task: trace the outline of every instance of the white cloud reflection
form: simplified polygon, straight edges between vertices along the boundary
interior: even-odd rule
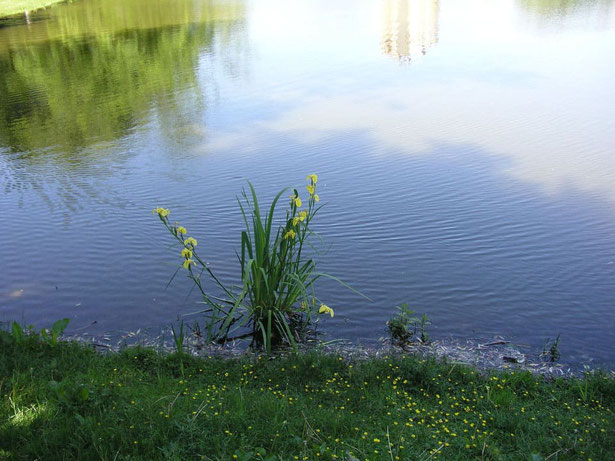
[[[380,148],[375,153],[426,154],[434,143],[471,145],[509,160],[506,173],[517,179],[538,184],[552,194],[570,186],[593,192],[615,202],[615,94],[611,89],[615,76],[615,63],[607,58],[615,47],[615,27],[604,29],[604,18],[596,29],[590,26],[570,28],[547,36],[535,31],[535,22],[528,32],[523,8],[511,1],[495,2],[472,1],[440,4],[438,43],[419,63],[401,67],[387,59],[376,46],[382,43],[383,28],[377,17],[370,22],[364,14],[371,4],[359,13],[362,34],[354,41],[353,13],[336,15],[337,28],[324,27],[314,34],[314,24],[299,23],[312,31],[287,68],[275,67],[275,81],[265,83],[272,75],[269,68],[280,57],[268,45],[275,32],[275,23],[267,23],[267,34],[256,33],[254,48],[269,51],[256,64],[261,80],[253,83],[267,88],[259,97],[266,103],[284,108],[262,117],[257,116],[238,130],[215,134],[208,149],[235,149],[244,144],[256,151],[255,138],[264,143],[274,142],[277,134],[291,135],[301,142],[314,142],[332,134],[358,132],[371,137]],[[351,58],[340,66],[335,53],[323,53],[329,43],[334,50],[352,49]],[[429,12],[435,0],[423,0]],[[308,32],[299,30],[296,37],[307,38]],[[432,16],[424,15],[431,23],[427,28],[434,29]],[[295,33],[285,28],[284,33],[294,37]],[[606,2],[608,14],[612,16],[610,3]],[[266,27],[255,24],[256,31]],[[362,45],[364,54],[357,53]]]

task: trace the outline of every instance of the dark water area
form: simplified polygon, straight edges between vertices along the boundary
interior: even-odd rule
[[[5,23],[0,27],[0,207],[5,229],[0,240],[0,321],[17,320],[45,327],[62,316],[71,318],[70,329],[98,333],[162,327],[199,308],[189,281],[179,276],[167,290],[165,286],[180,262],[152,208],[162,205],[199,240],[199,248],[222,279],[236,281],[239,269],[235,256],[243,224],[235,199],[249,178],[265,203],[285,186],[303,187],[306,174],[317,173],[323,209],[314,226],[323,239],[318,269],[339,277],[371,299],[364,299],[328,280],[318,285],[318,296],[337,312],[319,324],[327,339],[342,338],[369,345],[386,335],[385,324],[401,302],[429,315],[431,336],[460,338],[499,335],[536,349],[559,334],[562,358],[571,364],[615,365],[615,42],[615,1],[468,1],[440,0],[325,1],[83,0],[56,6],[33,15],[31,24]]]

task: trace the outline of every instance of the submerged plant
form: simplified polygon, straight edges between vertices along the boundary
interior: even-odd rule
[[[241,251],[238,255],[241,272],[241,286],[226,285],[218,278],[197,251],[197,240],[192,237],[186,237],[187,230],[176,223],[171,225],[168,217],[171,211],[164,208],[156,208],[154,212],[181,246],[182,265],[201,294],[208,316],[206,326],[208,339],[220,342],[228,340],[233,332],[248,329],[255,343],[270,352],[275,345],[285,343],[295,346],[301,332],[311,321],[316,314],[334,315],[333,309],[319,302],[314,293],[313,285],[318,278],[324,276],[340,281],[326,274],[317,273],[314,259],[305,255],[304,247],[312,235],[310,224],[320,209],[317,191],[317,175],[307,175],[307,199],[304,204],[296,188],[292,191],[283,222],[276,224],[276,209],[281,199],[288,189],[281,190],[275,197],[266,214],[262,214],[254,187],[248,180],[249,193],[243,190],[238,202],[245,225],[241,235]],[[203,275],[207,276],[222,296],[215,296],[210,289],[205,289]]]

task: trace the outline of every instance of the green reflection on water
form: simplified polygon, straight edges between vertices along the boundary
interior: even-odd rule
[[[612,5],[612,0],[519,0],[519,4],[526,10],[541,16],[549,17],[560,16],[573,13],[580,8],[598,8],[607,14]]]
[[[165,112],[179,107],[180,92],[189,89],[199,92],[197,69],[202,53],[224,53],[228,37],[243,29],[244,8],[241,2],[230,2],[155,0],[84,0],[73,4],[64,4],[42,13],[33,23],[0,29],[0,146],[22,151],[51,147],[70,152],[97,142],[117,139],[143,121],[153,107]],[[236,47],[226,47],[236,52]]]

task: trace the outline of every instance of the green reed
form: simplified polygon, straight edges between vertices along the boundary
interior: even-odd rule
[[[241,286],[230,286],[222,282],[198,253],[196,239],[186,236],[187,230],[176,223],[170,225],[168,209],[157,207],[154,211],[169,231],[181,245],[182,265],[201,294],[203,301],[208,307],[205,311],[208,315],[206,327],[209,340],[223,342],[229,339],[236,332],[248,329],[256,345],[264,347],[269,353],[276,346],[284,343],[296,347],[296,342],[304,328],[309,325],[316,313],[334,315],[332,308],[319,302],[314,293],[314,284],[318,278],[324,276],[337,280],[329,275],[317,273],[314,259],[305,255],[304,247],[313,235],[310,225],[321,207],[319,196],[316,192],[317,175],[308,175],[306,189],[309,194],[304,205],[296,188],[292,190],[283,221],[277,222],[276,211],[283,196],[289,189],[284,189],[277,194],[264,215],[261,211],[257,195],[252,184],[248,181],[249,191],[243,190],[238,202],[246,228],[241,233],[241,250],[239,257],[241,272]],[[204,288],[203,276],[208,277],[222,293],[221,297]]]

